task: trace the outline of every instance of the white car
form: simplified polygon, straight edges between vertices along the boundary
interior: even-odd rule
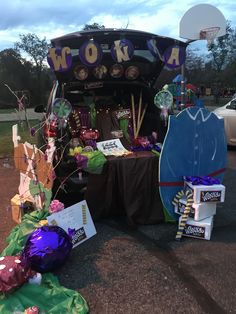
[[[226,132],[227,144],[230,146],[236,146],[236,98],[233,98],[233,99],[223,106],[214,110],[213,112],[219,117],[224,118],[225,132]]]

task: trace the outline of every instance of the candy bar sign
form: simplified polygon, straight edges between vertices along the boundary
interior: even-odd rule
[[[221,191],[201,191],[201,195],[200,198],[201,202],[220,202],[221,200]]]
[[[48,223],[50,225],[56,225],[63,228],[67,233],[70,228],[74,231],[72,234],[72,243],[74,248],[90,238],[96,234],[96,230],[89,211],[87,204],[85,200],[82,201],[64,209],[59,212],[54,213],[47,217]]]
[[[189,236],[201,238],[205,238],[205,227],[199,226],[189,225],[187,224],[184,230],[184,234],[186,234],[186,236]]]
[[[72,237],[72,241],[73,247],[77,245],[78,243],[87,238],[85,231],[83,227],[79,228],[79,229],[75,231],[75,233]]]
[[[116,116],[118,120],[121,119],[126,119],[130,118],[130,109],[122,109],[124,110],[120,110],[116,112]]]

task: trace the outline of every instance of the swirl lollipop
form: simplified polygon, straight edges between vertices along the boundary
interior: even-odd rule
[[[160,110],[161,108],[161,118],[165,120],[165,125],[167,124],[168,112],[171,108],[173,103],[173,95],[167,90],[162,90],[155,95],[154,99],[154,103]]]
[[[65,124],[66,120],[70,114],[72,110],[72,107],[69,101],[63,98],[56,98],[53,104],[53,112],[57,119],[59,123],[59,128],[62,129],[62,128]]]
[[[71,113],[72,107],[69,101],[63,98],[56,98],[53,104],[53,113],[58,117],[56,118],[62,119],[66,119],[69,115]]]

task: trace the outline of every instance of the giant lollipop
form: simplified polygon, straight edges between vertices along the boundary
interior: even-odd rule
[[[66,120],[70,114],[72,110],[72,107],[69,101],[63,98],[56,98],[54,101],[52,108],[53,108],[53,112],[58,122],[59,128],[61,129],[66,126],[65,125]]]
[[[22,257],[24,261],[26,261],[31,268],[41,273],[51,271],[62,265],[70,254],[72,247],[72,242],[70,236],[61,228],[57,226],[44,226],[35,230],[28,238],[22,253]]]
[[[161,118],[164,119],[165,123],[165,125],[167,124],[168,112],[171,108],[173,104],[173,95],[167,90],[162,90],[155,95],[154,99],[154,103],[160,110],[161,108]]]
[[[58,117],[56,118],[62,119],[66,119],[69,115],[72,109],[72,107],[69,101],[63,98],[56,98],[53,104],[53,113]]]

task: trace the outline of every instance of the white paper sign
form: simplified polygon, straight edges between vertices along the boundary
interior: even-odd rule
[[[130,153],[129,151],[125,149],[120,140],[121,139],[114,139],[105,141],[99,142],[97,142],[97,147],[99,151],[100,151],[106,156],[112,155],[117,156],[122,156]]]
[[[64,229],[68,234],[68,229],[74,229],[75,233],[72,237],[73,248],[77,246],[90,238],[97,233],[87,205],[87,202],[84,200],[69,207],[68,207],[61,211],[53,214],[47,217],[48,223],[50,225],[56,225]]]

